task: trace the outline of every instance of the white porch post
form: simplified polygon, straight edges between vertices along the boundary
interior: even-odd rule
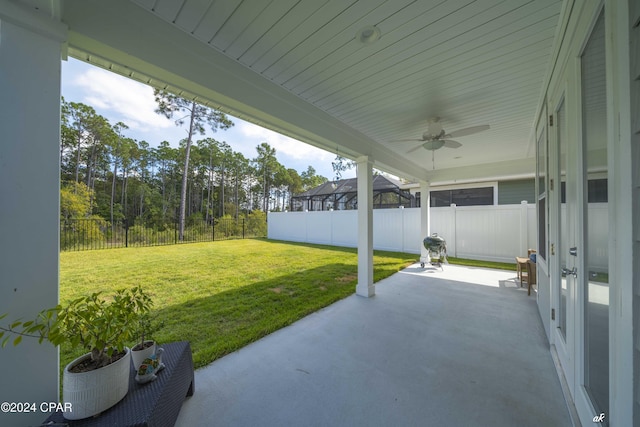
[[[430,186],[428,182],[420,182],[420,206],[421,204],[420,221],[421,228],[420,245],[421,251],[420,262],[426,263],[430,262],[429,256],[428,252],[422,243],[422,239],[431,235],[430,230],[430,198],[429,196]]]
[[[62,44],[66,37],[66,28],[60,23],[16,3],[0,1],[0,193],[0,313],[10,313],[1,323],[5,325],[15,319],[31,320],[42,309],[55,306],[58,302],[59,264],[59,187],[60,97],[60,68]],[[0,351],[0,402],[57,402],[59,387],[59,358],[57,348],[46,342],[39,345],[36,339],[25,338],[19,346],[13,347],[10,343]],[[39,411],[39,406],[35,413],[21,414],[0,412],[0,425],[39,425],[47,415]]]
[[[525,200],[521,201],[520,216],[519,238],[520,246],[520,254],[526,254],[530,246],[528,240],[529,231],[528,210],[528,202]]]
[[[375,296],[375,288],[373,284],[373,190],[372,167],[371,158],[364,156],[357,159],[357,187],[358,209],[358,283],[356,289],[357,295],[367,297]]]

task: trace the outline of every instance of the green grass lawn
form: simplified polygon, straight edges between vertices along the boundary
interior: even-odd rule
[[[447,261],[451,264],[461,265],[473,267],[489,268],[496,269],[507,270],[511,270],[515,271],[517,267],[515,263],[508,263],[487,261],[475,260],[461,258],[447,257]]]
[[[234,351],[325,306],[354,293],[357,280],[357,253],[355,249],[271,241],[260,239],[248,239],[216,242],[143,248],[130,248],[77,252],[61,252],[60,257],[60,303],[97,291],[109,293],[117,289],[140,286],[153,297],[154,305],[152,317],[165,323],[153,336],[160,343],[184,340],[191,342],[195,367],[201,367],[224,355]],[[374,251],[374,282],[389,276],[417,260],[418,255]],[[61,346],[61,367],[85,352],[81,349],[74,351],[65,346]]]

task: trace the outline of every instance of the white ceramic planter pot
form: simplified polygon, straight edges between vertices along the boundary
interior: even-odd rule
[[[153,355],[156,351],[156,343],[152,340],[148,340],[144,342],[147,343],[151,342],[154,344],[142,350],[133,350],[132,348],[131,355],[132,361],[135,371],[137,372],[140,366],[145,359]]]
[[[114,363],[93,371],[78,373],[69,372],[70,367],[90,357],[89,353],[75,360],[66,366],[63,373],[63,402],[71,404],[72,412],[65,412],[64,417],[70,420],[76,420],[90,417],[99,414],[119,402],[127,393],[129,387],[131,355],[129,348],[125,348],[126,355]]]

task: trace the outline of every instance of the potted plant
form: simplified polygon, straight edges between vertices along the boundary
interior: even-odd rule
[[[63,372],[63,401],[72,405],[73,411],[65,413],[66,419],[80,419],[94,416],[116,404],[126,395],[129,386],[130,370],[130,350],[124,345],[135,337],[137,322],[150,310],[151,300],[139,286],[129,289],[119,290],[110,298],[106,298],[99,292],[73,300],[64,306],[59,305],[53,308],[41,311],[34,320],[24,322],[20,321],[13,322],[8,328],[0,327],[0,339],[7,334],[2,343],[3,348],[10,338],[10,334],[16,334],[13,344],[18,345],[24,336],[35,337],[41,342],[46,339],[56,346],[66,341],[75,347],[80,346],[90,352],[67,364]]]
[[[148,313],[145,313],[140,316],[138,323],[138,328],[136,332],[138,339],[137,343],[131,349],[131,358],[135,371],[137,371],[144,360],[156,353],[157,345],[156,341],[151,336],[153,332],[163,325],[154,323],[153,323]]]

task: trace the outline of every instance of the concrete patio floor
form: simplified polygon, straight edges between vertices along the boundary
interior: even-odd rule
[[[416,264],[376,284],[376,297],[366,298],[353,295],[220,359],[195,373],[195,394],[183,404],[176,426],[535,426],[571,426],[571,421],[537,310],[534,293],[530,296],[516,282],[514,272],[445,265],[443,270]]]

